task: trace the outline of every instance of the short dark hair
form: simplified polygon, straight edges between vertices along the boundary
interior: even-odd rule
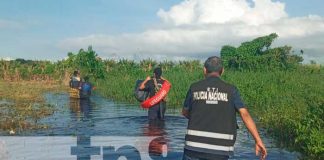
[[[85,76],[84,79],[85,82],[88,82],[89,81],[89,77],[87,76]]]
[[[205,69],[206,67],[207,73],[217,72],[221,71],[222,67],[223,68],[222,64],[222,60],[219,57],[215,56],[211,56],[213,57],[209,57],[205,62],[204,65]]]
[[[162,69],[159,67],[158,67],[154,69],[153,73],[155,74],[156,78],[160,78],[162,74]]]
[[[75,76],[77,76],[79,72],[76,70],[73,72],[74,77]]]

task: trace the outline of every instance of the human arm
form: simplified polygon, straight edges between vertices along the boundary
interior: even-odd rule
[[[162,81],[163,80],[166,80],[167,82],[167,79],[161,76]]]
[[[142,90],[145,89],[145,85],[151,78],[149,75],[141,84],[139,88],[140,89]]]
[[[191,89],[189,89],[186,96],[186,99],[185,99],[182,111],[182,115],[188,119],[190,118],[190,112],[192,105],[192,94]]]
[[[261,151],[261,155],[260,159],[265,159],[267,152],[265,147],[260,137],[255,124],[253,120],[245,106],[240,96],[240,94],[237,88],[235,87],[233,91],[233,100],[235,108],[240,114],[241,117],[244,123],[255,140],[255,149],[256,155],[260,155],[259,154]]]
[[[83,82],[79,81],[78,85],[78,89],[81,90],[82,88]]]
[[[260,158],[260,159],[264,160],[265,159],[267,155],[267,151],[259,135],[258,131],[254,122],[247,109],[246,108],[242,108],[238,110],[240,111],[239,112],[241,117],[245,125],[253,137],[255,141],[255,152],[257,156],[261,153]]]
[[[182,110],[182,115],[188,119],[189,119],[189,110],[188,110],[184,108]]]

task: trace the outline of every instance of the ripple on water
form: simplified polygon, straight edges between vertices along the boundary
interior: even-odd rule
[[[125,104],[117,104],[110,100],[97,96],[91,97],[90,101],[77,100],[69,99],[67,94],[53,94],[49,93],[45,95],[45,97],[48,103],[53,104],[57,110],[52,116],[45,118],[40,121],[42,123],[51,124],[50,128],[45,130],[27,131],[20,135],[46,136],[50,135],[59,136],[77,136],[81,135],[96,136],[161,136],[168,145],[175,153],[171,156],[175,159],[180,159],[183,149],[184,139],[187,123],[186,119],[176,114],[167,114],[164,122],[148,122],[146,110],[141,109],[137,106]],[[238,123],[240,127],[238,131],[238,137],[235,146],[235,156],[231,159],[258,159],[254,153],[254,140],[248,133],[242,122],[240,120]],[[271,138],[267,137],[261,131],[261,135],[268,150],[269,155],[267,159],[297,159],[298,154],[289,152],[283,149],[276,147]]]

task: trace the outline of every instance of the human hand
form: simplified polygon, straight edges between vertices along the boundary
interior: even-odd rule
[[[255,146],[255,150],[256,156],[259,156],[260,155],[260,160],[265,160],[265,159],[267,155],[267,151],[262,141],[257,141],[259,142],[256,142]],[[259,154],[261,153],[261,155]]]
[[[151,78],[149,75],[145,80],[145,81],[149,81]]]

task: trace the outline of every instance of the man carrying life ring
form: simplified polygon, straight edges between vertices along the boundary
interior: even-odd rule
[[[153,73],[153,77],[148,76],[141,84],[140,87],[141,90],[145,90],[149,92],[149,98],[155,96],[162,87],[162,86],[167,80],[162,77],[161,78],[162,73],[162,69],[159,67],[158,67],[154,69]],[[148,115],[149,120],[164,120],[164,116],[166,109],[166,102],[164,97],[162,100],[150,107],[149,106]]]

